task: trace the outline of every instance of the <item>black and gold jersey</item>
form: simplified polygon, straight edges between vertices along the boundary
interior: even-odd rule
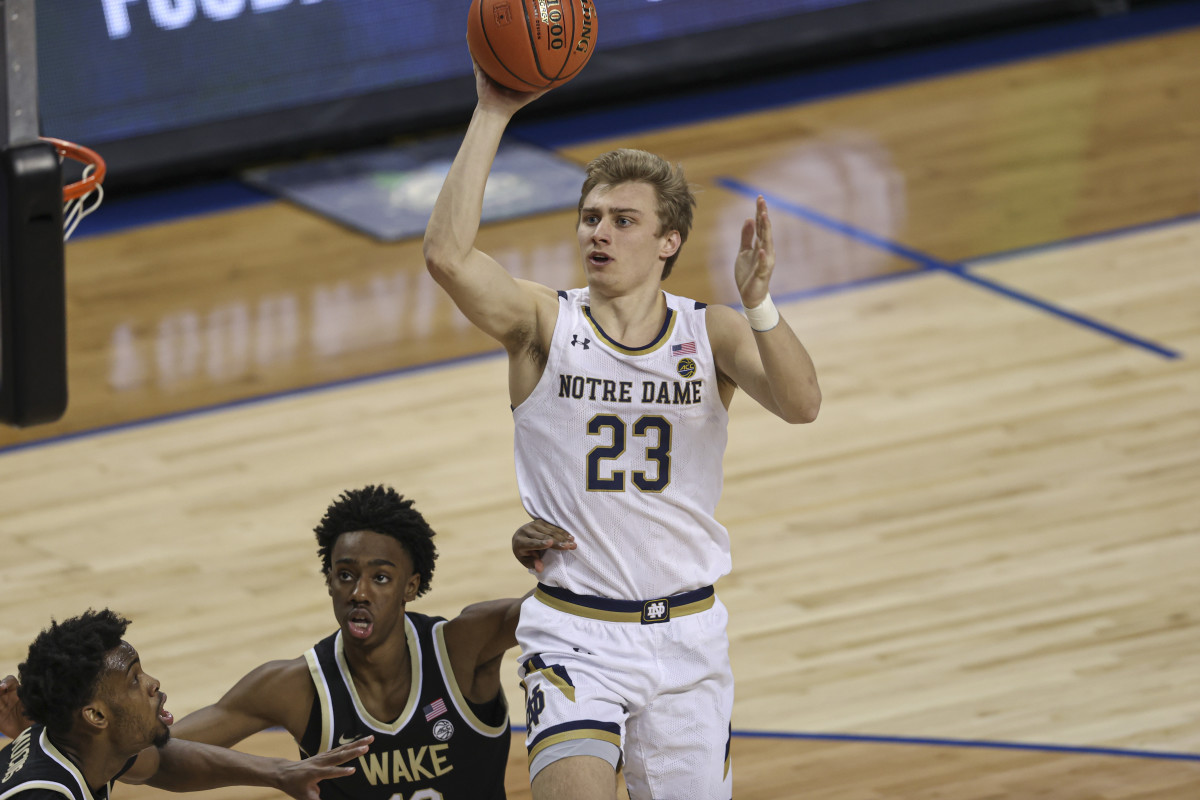
[[[43,725],[37,724],[28,728],[0,752],[0,800],[85,800],[108,800],[113,780],[93,791],[87,784],[79,768],[57,749],[48,736]],[[127,762],[121,774],[131,766],[136,756]]]
[[[300,746],[303,756],[313,755],[368,735],[375,736],[369,752],[353,763],[355,774],[320,784],[323,800],[504,800],[504,777],[511,740],[507,704],[502,692],[489,704],[471,704],[462,694],[452,671],[443,632],[446,620],[408,612],[405,622],[412,672],[408,704],[394,721],[376,720],[361,703],[345,660],[341,631],[322,640],[305,654],[316,690],[316,699]]]

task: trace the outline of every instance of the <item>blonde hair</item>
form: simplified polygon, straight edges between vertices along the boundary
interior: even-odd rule
[[[623,148],[602,154],[588,163],[579,203],[580,213],[587,197],[594,188],[601,185],[615,186],[621,184],[639,182],[649,184],[655,193],[657,204],[656,211],[659,222],[658,236],[672,229],[680,234],[680,247],[665,262],[661,279],[668,277],[691,228],[696,201],[690,186],[685,179],[682,165],[673,165],[661,157],[642,150]]]

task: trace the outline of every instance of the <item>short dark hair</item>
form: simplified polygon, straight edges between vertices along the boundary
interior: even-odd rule
[[[105,667],[105,655],[121,644],[130,621],[107,609],[99,611],[89,609],[84,614],[59,623],[54,621],[38,635],[30,646],[26,660],[18,666],[20,686],[17,693],[28,717],[44,725],[51,734],[64,735],[70,732],[76,713],[94,699]]]
[[[413,562],[414,571],[422,577],[416,596],[424,595],[429,589],[437,555],[436,548],[432,540],[435,534],[422,515],[413,506],[413,501],[405,498],[390,487],[370,485],[360,489],[344,491],[339,498],[329,505],[322,520],[314,529],[319,547],[318,554],[322,561],[322,573],[327,577],[331,570],[331,553],[339,535],[359,531],[369,531],[395,538],[405,548]]]

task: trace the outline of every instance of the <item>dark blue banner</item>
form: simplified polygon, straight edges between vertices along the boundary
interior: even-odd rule
[[[41,111],[44,134],[94,144],[123,139],[469,75],[470,64],[465,41],[468,0],[39,0],[37,5]],[[598,51],[775,19],[864,0],[598,0]]]

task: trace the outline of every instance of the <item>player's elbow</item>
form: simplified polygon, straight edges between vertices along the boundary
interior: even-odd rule
[[[807,424],[815,421],[819,413],[821,402],[821,396],[819,390],[807,394],[797,402],[790,404],[781,410],[780,416],[790,424]]]
[[[453,254],[445,244],[427,235],[424,241],[423,254],[427,270],[434,279],[440,284],[453,277],[455,270],[456,259]]]

